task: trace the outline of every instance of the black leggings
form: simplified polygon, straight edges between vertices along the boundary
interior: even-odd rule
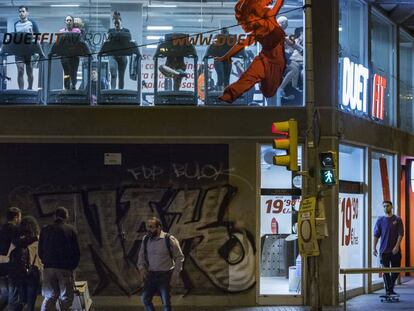
[[[380,261],[382,265],[382,266],[387,268],[391,266],[392,267],[400,267],[401,265],[401,254],[400,252],[396,253],[398,254],[386,253],[381,254]],[[395,283],[399,275],[399,273],[388,273],[384,273],[383,276],[386,289],[387,292],[392,291],[393,291]]]
[[[214,67],[216,71],[218,80],[217,83],[218,86],[227,87],[229,84],[230,76],[231,74],[232,64],[228,62],[223,62],[215,61],[214,63]]]
[[[80,60],[80,58],[76,56],[72,57],[63,57],[61,58],[61,62],[64,72],[64,85],[65,89],[70,89],[70,88],[74,89],[76,88],[77,80],[77,73]]]
[[[117,76],[119,77],[119,81],[118,85],[119,89],[124,89],[124,80],[125,72],[128,61],[127,56],[113,56],[111,60],[110,66],[111,82],[111,89],[115,89],[116,87],[116,82]]]

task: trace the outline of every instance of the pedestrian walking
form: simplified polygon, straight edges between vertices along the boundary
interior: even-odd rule
[[[54,223],[45,227],[41,231],[39,241],[39,256],[44,266],[43,276],[42,293],[44,298],[41,311],[50,311],[55,310],[56,303],[59,299],[60,311],[69,311],[73,301],[74,295],[74,278],[73,273],[79,264],[80,258],[80,253],[77,235],[73,227],[66,223],[69,216],[68,210],[63,207],[58,207],[55,212],[55,219]]]
[[[138,262],[138,266],[141,278],[144,283],[142,293],[142,301],[146,311],[155,311],[152,301],[154,295],[159,291],[162,301],[164,311],[171,311],[170,290],[170,280],[178,280],[183,265],[184,257],[178,241],[175,237],[163,231],[161,221],[155,217],[151,217],[146,224],[147,234],[144,238],[139,253]]]

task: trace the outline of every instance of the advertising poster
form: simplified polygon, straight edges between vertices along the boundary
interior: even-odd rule
[[[296,197],[280,195],[262,195],[261,198],[260,209],[261,207],[261,235],[270,234],[289,234],[293,233],[292,210],[298,210],[300,202],[300,198]]]
[[[363,194],[340,193],[339,196],[339,264],[341,268],[359,268],[363,267],[363,216],[364,212],[363,207],[364,198]],[[348,275],[347,289],[355,288],[362,286],[362,276],[358,275]],[[342,289],[343,281],[340,277],[341,287]]]
[[[319,248],[318,243],[316,238],[315,217],[316,200],[315,196],[310,198],[307,198],[302,201],[300,207],[298,221],[298,233],[299,247],[299,251],[302,257],[311,256],[319,256]]]

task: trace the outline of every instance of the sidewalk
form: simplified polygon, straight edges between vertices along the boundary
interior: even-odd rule
[[[370,294],[363,295],[347,300],[347,311],[358,311],[373,310],[378,311],[401,310],[414,310],[414,279],[411,279],[410,281],[396,287],[395,289],[400,295],[400,302],[390,303],[380,301],[379,295],[383,294],[383,290]],[[179,306],[173,308],[174,311],[309,311],[311,308],[304,306],[274,306],[252,307],[213,307],[214,301],[212,301],[212,306],[208,307],[201,307]],[[93,297],[94,302],[93,307],[93,311],[144,311],[143,307],[138,305],[138,300],[136,296],[133,300],[126,299],[124,300],[125,304],[120,304],[119,300],[115,300],[110,297]],[[322,311],[340,311],[344,309],[342,304],[338,307],[324,307]],[[162,307],[158,306],[156,310],[162,310]]]

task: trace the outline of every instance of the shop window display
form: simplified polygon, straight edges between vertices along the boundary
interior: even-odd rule
[[[360,268],[365,266],[364,256],[365,242],[364,226],[365,218],[365,195],[363,186],[365,178],[364,153],[363,149],[345,145],[340,145],[339,150],[339,177],[340,181],[338,206],[339,210],[339,264],[340,268]],[[347,278],[347,290],[363,286],[363,275],[349,275]],[[340,275],[339,281],[340,291],[344,291],[343,279]]]
[[[414,96],[413,98],[414,90],[414,83],[413,79],[414,75],[414,64],[413,60],[414,54],[414,39],[405,32],[401,30],[400,33],[399,47],[400,63],[399,89],[400,109],[401,124],[400,126],[402,130],[412,133],[414,132]]]
[[[339,105],[342,110],[350,112],[357,115],[364,116],[368,116],[368,95],[369,91],[368,84],[369,74],[367,54],[367,31],[368,27],[367,20],[367,4],[359,0],[340,0],[339,15],[339,56],[339,80]],[[353,92],[353,86],[356,82],[353,78],[355,77],[354,68],[358,68],[358,83],[363,81],[359,92]]]
[[[260,234],[261,240],[260,273],[260,295],[298,295],[301,291],[301,278],[302,274],[301,265],[301,258],[299,254],[297,240],[297,219],[301,196],[301,177],[283,167],[273,165],[272,159],[276,152],[270,145],[261,145],[261,186],[260,209]],[[298,149],[298,165],[301,166],[301,146]]]
[[[97,104],[98,91],[112,94],[109,98],[116,97],[115,104],[121,104],[125,100],[131,100],[126,104],[132,104],[133,92],[142,91],[142,101],[138,95],[134,103],[138,105],[154,105],[154,82],[159,90],[174,89],[174,75],[178,76],[181,81],[176,80],[177,88],[183,91],[196,92],[196,105],[208,104],[204,93],[209,93],[218,98],[227,86],[237,81],[251,64],[262,48],[259,44],[253,44],[226,64],[220,63],[215,58],[223,54],[208,55],[207,51],[213,45],[227,45],[231,47],[246,36],[234,15],[234,8],[238,1],[224,1],[219,5],[213,1],[175,1],[166,3],[162,1],[138,1],[134,3],[118,1],[114,4],[108,1],[90,2],[85,0],[79,1],[74,4],[50,3],[34,0],[27,4],[27,21],[33,22],[31,27],[14,29],[14,24],[21,20],[18,6],[7,3],[0,3],[0,20],[5,20],[4,33],[20,32],[36,34],[37,30],[41,35],[30,38],[42,49],[31,55],[23,55],[27,63],[16,65],[15,54],[4,54],[7,65],[1,68],[1,85],[3,91],[0,95],[0,102],[6,99],[6,91],[24,94],[31,90],[39,93],[35,103],[47,103],[47,59],[42,59],[44,54],[47,58],[52,47],[66,26],[66,17],[71,16],[74,29],[80,33],[91,54],[90,66],[86,57],[80,57],[79,65],[72,54],[71,61],[59,61],[64,55],[58,55],[51,65],[50,89],[70,93],[74,90],[86,90],[91,79],[91,93],[88,99],[88,104]],[[286,69],[283,73],[279,89],[273,97],[266,99],[257,84],[243,96],[241,101],[234,104],[261,106],[303,106],[304,88],[304,62],[303,17],[302,0],[286,0],[275,19],[285,32]],[[154,57],[158,46],[166,40],[167,35],[176,33],[190,35],[185,39],[195,47],[197,62],[194,66],[192,59],[185,59],[180,68],[164,71],[166,63],[159,62],[156,74]],[[100,54],[103,44],[111,39],[120,37],[124,34],[130,33],[130,40],[135,42],[139,52],[132,55],[118,55]],[[142,56],[142,64],[138,68],[136,59],[137,55]],[[22,97],[16,95],[18,105]],[[7,51],[4,47],[4,41],[2,36],[3,51]],[[99,64],[98,55],[102,56]],[[142,81],[139,81],[139,70]],[[26,18],[21,22],[26,23]]]
[[[396,208],[398,208],[395,201],[396,197],[395,192],[396,187],[395,180],[395,163],[394,156],[389,154],[384,153],[372,152],[371,157],[371,170],[372,174],[371,179],[372,204],[371,209],[372,216],[371,217],[372,227],[370,228],[371,232],[371,239],[373,240],[374,227],[379,217],[384,215],[384,210],[382,204],[383,200],[388,200],[394,203],[394,213],[398,214]],[[371,263],[373,267],[380,267],[380,261],[378,256],[372,256],[372,261]],[[382,277],[378,274],[373,274],[372,279],[374,283],[382,283]]]
[[[377,13],[373,12],[371,19],[371,55],[372,77],[372,82],[374,89],[372,95],[372,105],[370,114],[371,118],[385,124],[395,126],[396,124],[396,73],[396,39],[395,26],[389,21]],[[376,90],[381,89],[380,95]]]

